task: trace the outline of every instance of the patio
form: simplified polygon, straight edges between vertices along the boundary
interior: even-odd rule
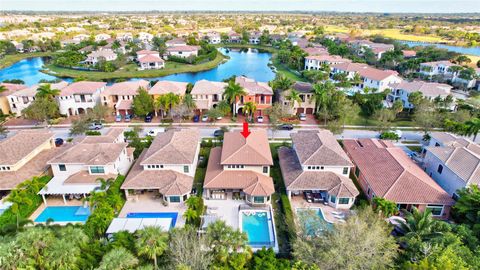
[[[323,204],[322,202],[314,202],[310,203],[306,201],[303,197],[304,196],[292,196],[290,201],[293,209],[302,208],[318,208],[322,209],[323,214],[326,221],[332,223],[342,223],[342,219],[338,218],[338,213],[342,213],[344,216],[348,216],[350,212],[350,210],[342,209],[336,209],[331,206]]]
[[[244,205],[247,203],[243,200],[233,200],[230,192],[227,196],[227,199],[223,200],[219,200],[207,199],[204,202],[207,207],[206,214],[211,215],[218,216],[222,220],[226,222],[226,224],[234,228],[235,229],[239,229],[238,225],[239,225],[238,213],[240,205]]]

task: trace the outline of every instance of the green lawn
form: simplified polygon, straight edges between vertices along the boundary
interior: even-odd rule
[[[364,116],[360,115],[354,119],[349,120],[344,124],[348,125],[365,126],[374,127],[379,125],[378,121],[374,119],[364,117]],[[392,126],[405,127],[413,127],[416,125],[413,121],[405,119],[397,119],[392,122]]]
[[[27,58],[40,57],[50,56],[54,53],[50,52],[36,52],[32,53],[21,53],[13,55],[7,55],[4,57],[0,59],[0,69],[10,66],[17,62]]]
[[[419,153],[422,149],[422,147],[420,146],[407,146],[407,149],[408,147],[411,151]]]

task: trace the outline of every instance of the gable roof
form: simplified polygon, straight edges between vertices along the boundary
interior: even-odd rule
[[[245,77],[246,76],[239,76],[235,78],[235,82],[245,89],[246,92],[250,95],[262,94],[265,95],[273,95],[273,91],[271,87],[267,84],[269,83],[258,82],[253,79]]]
[[[273,160],[271,154],[267,136],[267,132],[263,128],[258,130],[251,130],[251,134],[246,138],[238,131],[224,133],[224,139],[221,157],[221,165],[273,165]]]
[[[343,141],[344,147],[353,160],[360,172],[361,176],[365,179],[375,195],[398,203],[417,204],[432,204],[453,205],[454,201],[450,197],[441,187],[407,156],[403,150],[395,146],[390,142],[373,139],[363,139],[353,140],[349,139]]]
[[[5,139],[0,142],[0,165],[14,165],[23,159],[38,147],[45,143],[53,138],[54,134],[47,130],[21,130],[14,135]]]
[[[108,84],[105,82],[99,82],[85,81],[81,81],[79,82],[75,82],[61,89],[61,96],[68,96],[76,94],[93,94],[100,89],[106,86]]]
[[[402,82],[393,84],[390,86],[394,89],[400,89],[405,91],[409,93],[420,91],[424,96],[433,97],[441,96],[445,96],[450,94],[453,87],[449,85],[440,83],[436,83],[420,81],[415,81],[409,82],[403,80]]]
[[[120,155],[126,148],[128,144],[126,143],[86,143],[82,142],[75,145],[66,151],[49,161],[48,164],[73,164],[96,165],[106,165],[114,163]]]
[[[197,51],[201,48],[198,46],[180,45],[178,46],[174,46],[168,47],[165,49],[169,52],[180,52],[178,51],[186,52],[190,52]]]
[[[228,83],[212,81],[204,80],[204,79],[196,82],[191,92],[192,95],[203,94],[223,94],[224,90]]]
[[[169,93],[173,93],[177,95],[184,95],[186,92],[186,90],[188,83],[183,82],[167,81],[159,81],[150,89],[149,94],[153,95],[155,94],[160,95]]]
[[[13,96],[19,96],[17,97],[23,96],[34,97],[37,93],[38,88],[44,84],[36,84],[38,85],[29,86],[31,87],[21,89],[10,94]],[[50,84],[50,88],[63,91],[63,87],[64,88],[69,85],[68,84],[66,81],[60,81],[62,82]]]
[[[198,129],[189,129],[175,130],[171,129],[163,133],[158,133],[146,153],[140,164],[142,165],[155,164],[192,164],[195,158],[196,153],[199,146],[199,141],[200,137]]]
[[[138,80],[134,81],[127,81],[123,82],[115,83],[110,86],[107,86],[104,92],[103,91],[103,95],[137,95],[137,92],[140,87],[145,88],[143,89],[148,89],[149,85],[150,82],[146,80]]]
[[[164,61],[163,59],[156,55],[152,54],[148,54],[138,59],[139,62],[142,63],[146,63],[159,62],[163,63]]]
[[[0,92],[0,96],[6,96],[10,95],[15,92],[19,90],[21,90],[26,88],[29,87],[23,84],[2,83],[0,83],[0,84],[0,85],[5,87],[7,90]]]
[[[291,133],[292,142],[301,165],[316,165],[339,166],[343,166],[352,167],[353,165],[347,155],[343,150],[331,132],[327,130],[311,130],[307,131],[300,131],[297,133]]]
[[[332,65],[332,68],[336,68],[336,69],[348,72],[357,72],[360,76],[377,81],[380,81],[385,79],[393,75],[396,76],[398,75],[398,72],[391,70],[382,70],[374,68],[371,67],[366,64],[355,63],[351,63],[345,62],[347,63],[341,63]]]

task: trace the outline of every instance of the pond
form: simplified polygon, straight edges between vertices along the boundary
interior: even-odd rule
[[[144,78],[150,80],[166,80],[195,83],[196,81],[204,79],[214,81],[221,81],[232,76],[244,75],[261,82],[268,82],[274,78],[275,74],[268,65],[272,57],[271,53],[255,50],[257,49],[229,49],[221,48],[220,51],[225,55],[229,56],[229,59],[224,63],[210,70],[198,72],[184,73],[174,74],[162,77],[152,78]],[[38,57],[23,60],[18,62],[11,66],[4,69],[0,70],[0,81],[8,79],[19,79],[24,80],[27,85],[32,85],[37,83],[42,79],[52,80],[57,77],[45,74],[40,71],[46,59]],[[133,78],[130,80],[137,80],[140,78]],[[72,81],[69,79],[61,78],[65,80]]]
[[[409,47],[420,46],[436,46],[434,47],[445,49],[463,54],[471,55],[480,56],[480,47],[466,47],[450,45],[435,43],[418,42],[408,41],[398,41],[401,43],[408,45]]]

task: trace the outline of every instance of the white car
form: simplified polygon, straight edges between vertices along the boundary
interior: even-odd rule
[[[302,121],[306,121],[306,114],[304,113],[300,113],[299,116],[299,120]]]
[[[259,123],[263,123],[264,121],[264,120],[263,116],[258,116],[257,119],[258,124]]]
[[[208,120],[208,116],[204,115],[203,117],[202,115],[201,121],[203,122],[207,122]]]

